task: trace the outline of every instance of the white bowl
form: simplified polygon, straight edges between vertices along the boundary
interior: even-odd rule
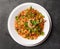
[[[11,36],[16,42],[24,46],[30,46],[28,47],[35,46],[42,43],[44,40],[45,42],[45,40],[48,36],[50,32],[51,28],[51,23],[52,25],[50,15],[48,13],[45,8],[44,9],[41,5],[34,3],[28,2],[30,3],[25,3],[21,4],[15,8],[13,10],[10,15],[8,19],[8,29]],[[24,38],[23,38],[19,35],[18,34],[15,29],[14,24],[15,16],[19,15],[18,14],[18,13],[27,8],[30,7],[31,6],[35,9],[42,13],[45,17],[44,19],[46,20],[44,27],[44,30],[43,30],[45,34],[44,36],[40,36],[35,40],[28,40]]]

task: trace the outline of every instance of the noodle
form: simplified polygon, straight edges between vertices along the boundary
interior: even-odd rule
[[[31,7],[30,7],[26,9],[22,11],[21,11],[19,15],[15,17],[15,28],[18,34],[24,38],[34,40],[32,39],[37,39],[38,37],[39,36],[45,33],[43,32],[44,26],[44,21],[45,23],[44,17],[40,12]]]

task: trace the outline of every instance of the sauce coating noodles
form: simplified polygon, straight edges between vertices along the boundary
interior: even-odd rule
[[[44,24],[45,22],[44,17],[40,12],[35,9],[31,7],[28,8],[20,12],[18,16],[15,17],[15,25],[14,23],[15,27],[15,28],[18,34],[24,38],[33,40],[38,38],[38,36],[43,35],[44,35],[43,28],[44,30]]]

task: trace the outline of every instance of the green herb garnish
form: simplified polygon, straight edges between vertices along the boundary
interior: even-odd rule
[[[35,15],[35,14],[31,12],[30,15],[32,17],[36,16]]]
[[[33,25],[37,25],[39,22],[35,20],[30,20],[30,21]]]
[[[15,19],[18,20],[18,16],[16,16]]]
[[[39,33],[42,35],[44,35],[44,32]]]
[[[22,16],[20,17],[24,18],[24,16]]]
[[[26,22],[24,23],[25,27],[28,27],[28,22]]]

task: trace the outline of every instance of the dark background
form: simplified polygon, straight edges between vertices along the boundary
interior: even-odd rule
[[[0,0],[0,49],[55,49],[60,49],[60,0]],[[22,3],[24,3],[25,2],[34,2],[39,4],[46,8],[50,15],[53,23],[52,29],[50,34],[48,38],[45,42],[40,45],[34,47],[30,47],[30,48],[29,47],[25,47],[18,44],[13,40],[9,34],[7,27],[7,23],[10,12],[18,5]]]

